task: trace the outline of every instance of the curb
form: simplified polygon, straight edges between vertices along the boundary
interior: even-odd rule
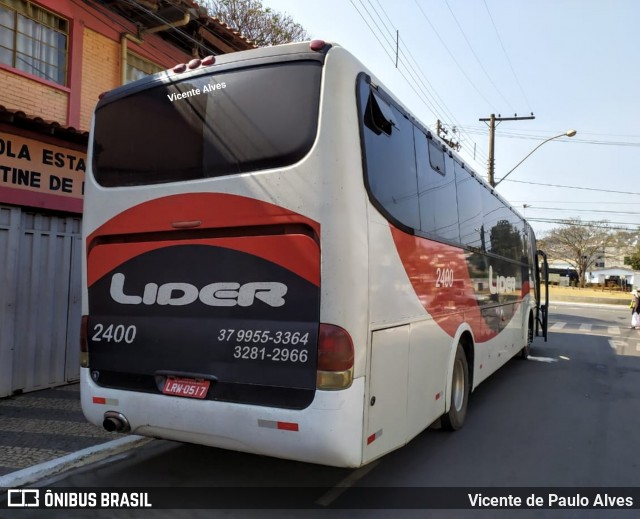
[[[152,441],[154,439],[135,435],[131,435],[102,444],[86,448],[68,455],[11,473],[0,477],[0,494],[4,493],[4,489],[26,486],[34,483],[44,478],[52,476],[73,468],[100,461],[110,456],[122,453]]]

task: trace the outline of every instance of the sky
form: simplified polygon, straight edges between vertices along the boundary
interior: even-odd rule
[[[495,181],[516,167],[496,188],[532,225],[538,236],[543,236],[567,218],[579,218],[584,222],[608,221],[612,227],[636,230],[640,227],[640,29],[640,2],[631,0],[399,0],[263,0],[263,6],[288,15],[304,27],[311,38],[339,43],[356,56],[417,118],[434,131],[438,118],[448,128],[457,128],[463,160],[486,179],[489,148],[488,124],[478,120],[493,115],[507,117],[535,115],[533,120],[503,121],[497,125],[495,141]],[[538,144],[573,129],[578,132],[573,138],[563,137]],[[396,38],[399,34],[398,65],[396,69]]]

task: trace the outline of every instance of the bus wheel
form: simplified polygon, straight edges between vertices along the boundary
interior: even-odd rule
[[[451,401],[450,410],[442,416],[441,424],[444,429],[452,431],[460,429],[463,425],[465,420],[470,390],[469,383],[469,374],[467,358],[461,343],[458,343],[454,364],[451,387]]]
[[[530,354],[530,348],[533,341],[533,324],[531,320],[529,320],[527,336],[526,345],[521,349],[519,353],[519,357],[523,359],[527,359]]]

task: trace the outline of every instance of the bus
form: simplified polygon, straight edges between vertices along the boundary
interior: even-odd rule
[[[83,279],[81,357],[81,402],[86,419],[104,429],[338,467],[358,467],[402,446],[434,423],[455,431],[465,422],[470,392],[515,355],[527,356],[534,337],[546,334],[546,304],[539,299],[545,271],[532,229],[517,212],[399,102],[354,56],[338,44],[316,40],[193,60],[106,93],[97,104],[92,122],[83,219]]]

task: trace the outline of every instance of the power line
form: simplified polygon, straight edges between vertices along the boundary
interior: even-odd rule
[[[197,40],[184,31],[180,30],[180,28],[173,26],[172,22],[168,21],[136,1],[134,0],[123,0],[128,4],[133,7],[141,10],[158,21],[163,25],[168,24],[170,29],[174,32],[178,33],[180,36],[190,41],[198,47],[208,53],[216,54],[215,50],[208,47],[201,42]],[[186,13],[186,11],[179,10],[183,13]]]
[[[557,130],[528,129],[522,128],[516,131],[507,128],[502,131],[506,134],[522,135],[525,136],[528,134],[534,134],[535,137],[544,138],[557,133]],[[587,132],[580,129],[580,135],[603,137],[623,137],[636,139],[640,139],[640,134],[619,134],[603,133]],[[484,130],[484,126],[480,125],[471,125],[463,127],[470,132],[474,130],[479,131]],[[549,135],[536,135],[536,132],[542,132]]]
[[[350,0],[351,4],[361,17],[376,39],[380,44],[383,49],[391,61],[395,63],[393,56],[389,52],[386,47],[382,42],[365,17],[358,8],[355,4],[354,0]],[[366,11],[366,8],[361,0],[359,0],[365,11]]]
[[[485,68],[481,61],[470,42],[467,36],[454,13],[447,0],[444,1],[452,16],[470,50],[487,78],[496,91],[505,103],[508,105],[512,112],[515,112],[514,108],[509,102],[495,83]]]
[[[73,3],[85,10],[85,12],[99,21],[102,22],[103,20],[91,11],[94,9],[100,12],[104,16],[108,17],[109,20],[120,26],[127,34],[132,28],[121,23],[115,16],[113,12],[101,4],[87,0],[72,0]],[[150,49],[156,51],[155,56],[158,60],[161,55],[174,61],[174,57],[150,41],[146,40],[144,43],[145,49],[148,45],[150,54],[154,54]],[[127,18],[123,14],[119,14],[119,16],[128,21],[135,24],[135,21]]]
[[[358,13],[390,59],[392,63],[397,63],[393,55],[387,48],[378,36],[378,32],[382,35],[386,43],[395,46],[393,41],[389,42],[389,40],[385,37],[383,32],[371,13],[364,4],[362,0],[359,0],[363,10],[368,14],[370,19],[376,27],[376,31],[355,4],[353,0],[351,0],[351,4]],[[400,63],[404,65],[413,82],[409,81],[406,75],[398,68],[398,72],[422,102],[435,114],[439,111],[434,108],[429,99],[424,98],[429,93],[424,87],[420,88],[420,83],[412,73],[416,71],[405,64],[407,63]],[[369,0],[369,3],[384,27],[385,25],[379,14]],[[420,90],[419,92],[413,84],[417,85]]]
[[[442,117],[439,113],[444,112],[449,120],[455,120],[451,113],[426,77],[413,55],[404,42],[400,40],[402,47],[398,52],[402,58],[398,61],[404,68],[411,79],[398,67],[398,72],[418,97],[435,116]],[[396,43],[393,39],[393,34],[378,11],[369,0],[369,5],[391,38],[384,36],[383,30],[375,19],[368,7],[360,0],[362,10],[351,0],[351,4],[358,13],[392,62],[395,66],[396,61],[393,55],[396,51]],[[462,145],[471,156],[475,158],[476,148],[463,141]],[[388,22],[393,26],[393,23],[380,3],[375,0]],[[415,65],[411,63],[404,51],[405,48]],[[366,13],[371,20],[370,22],[362,11]],[[417,76],[422,76],[423,82]],[[429,85],[430,89],[426,87],[425,83]],[[378,34],[383,37],[384,43]]]
[[[542,186],[545,187],[551,187],[560,188],[581,190],[594,191],[604,193],[610,193],[630,195],[640,195],[640,193],[636,192],[623,191],[617,190],[613,190],[597,188],[593,188],[578,186],[571,186],[542,183],[527,181],[508,179],[504,181],[510,182],[519,183]]]
[[[531,210],[546,211],[553,211],[576,212],[574,213],[581,212],[591,214],[607,214],[630,215],[640,215],[640,212],[634,211],[618,211],[608,210],[586,209],[561,208],[553,207],[538,207],[530,205],[526,206],[527,211]]]
[[[440,35],[437,30],[424,11],[422,7],[417,0],[414,0],[415,3],[423,16],[428,23],[443,46],[455,64],[468,82],[473,88],[487,104],[488,106],[492,106],[492,104],[479,89],[469,77],[468,75],[459,63]]]
[[[387,30],[387,32],[390,36],[391,40],[391,45],[394,45],[398,42],[393,40],[395,36],[393,32],[388,26],[382,18],[375,7],[372,5],[371,0],[368,0],[368,2],[371,7],[376,14],[378,18]],[[388,15],[378,0],[376,2],[388,21],[391,26],[395,25],[390,19]]]
[[[497,37],[510,68],[516,82],[530,111],[531,111],[531,105],[523,89],[507,52],[501,38],[488,6],[485,0],[483,0],[486,9],[490,20],[492,24]]]
[[[433,103],[453,121],[455,118],[447,107],[446,104],[439,95],[424,73],[411,52],[402,39],[398,38],[402,47],[399,52],[402,57],[405,68],[415,70],[416,66],[418,71],[418,75],[422,76],[422,79],[431,89],[423,88],[426,94],[433,93]],[[384,8],[381,4],[379,0],[375,0],[387,20],[392,27],[394,25]],[[389,29],[381,18],[376,8],[372,5],[372,8],[387,29],[388,34],[390,35],[392,40],[391,44],[394,45],[392,31]],[[405,48],[414,65],[410,64],[404,52]],[[434,115],[438,115],[438,111],[429,106],[428,105]],[[369,4],[371,5],[371,1],[369,0]]]
[[[578,222],[571,220],[570,224],[572,225],[597,228],[613,230],[617,230],[635,232],[639,232],[638,223],[626,222]],[[556,219],[534,218],[526,218],[527,221],[532,222],[545,223],[561,225],[568,225],[568,219]],[[621,227],[617,226],[627,225],[636,226],[635,228]]]
[[[526,204],[528,209],[528,207],[533,207],[528,204],[539,203],[548,204],[552,203],[569,204],[603,204],[612,203],[609,201],[576,201],[554,200],[518,200],[516,201],[512,201],[511,204]],[[614,205],[640,205],[640,202],[620,202],[616,201]]]
[[[404,66],[408,73],[411,77],[415,84],[423,94],[418,93],[414,87],[409,82],[408,80],[399,69],[398,71],[413,90],[429,109],[434,114],[438,114],[439,110],[446,111],[436,99],[434,99],[429,90],[414,76],[415,68],[409,64],[403,50],[400,48],[399,53],[404,59],[399,62]],[[394,37],[393,33],[388,27],[371,1],[369,0],[369,4],[376,15],[386,29],[391,38],[390,42],[385,36],[385,40],[391,47],[395,47],[400,41],[393,42]],[[360,0],[363,8],[372,20],[379,32],[383,33],[378,24],[362,1]],[[393,23],[380,3],[376,0],[377,3],[389,23],[393,26]],[[373,29],[360,12],[358,11],[360,15],[365,21],[372,32]],[[385,47],[385,51],[392,61],[394,61],[393,57],[389,55],[389,53]],[[429,81],[425,79],[433,91],[435,91]],[[376,37],[381,45],[383,45],[379,38]],[[399,34],[395,33],[398,40],[399,40]],[[407,48],[403,41],[402,43],[403,47]],[[429,98],[425,99],[423,95]],[[435,109],[434,105],[438,106]],[[358,10],[356,6],[353,7]],[[396,66],[397,69],[397,61]]]
[[[640,196],[639,192],[633,192],[607,189],[576,186],[570,186],[535,182],[518,180],[513,180],[507,179],[506,182],[512,182],[539,186],[566,189],[574,189],[602,193],[623,194],[625,195]],[[560,208],[538,208],[527,205],[526,209],[536,210],[559,211],[570,211],[575,213],[582,212],[590,214],[607,214],[630,215],[640,215],[640,212],[632,212],[597,210],[564,209]],[[543,223],[550,223],[559,224],[564,221],[557,219],[531,218],[527,218],[527,220],[536,221]],[[638,226],[638,222],[612,222],[617,225],[633,225]],[[571,201],[562,203],[580,203]],[[549,200],[542,203],[552,203]],[[617,201],[615,205],[620,205]],[[525,202],[526,205],[531,202]],[[632,229],[623,229],[627,231]]]
[[[616,141],[594,140],[577,138],[572,138],[571,140],[567,139],[559,139],[560,141],[594,145],[616,146],[627,147],[640,147],[640,142]],[[528,135],[511,132],[510,133],[501,130],[500,137],[503,138],[522,139],[529,140],[542,140],[546,138],[546,136],[536,135]],[[468,127],[464,127],[465,132],[473,134],[481,134],[485,132],[480,128]]]

